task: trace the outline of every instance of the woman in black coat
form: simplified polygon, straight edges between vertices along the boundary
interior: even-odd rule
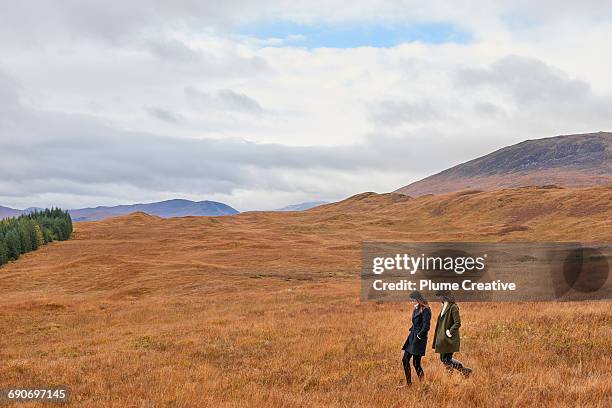
[[[421,365],[421,359],[425,354],[427,342],[427,337],[430,326],[431,314],[431,310],[428,303],[418,291],[410,293],[410,298],[415,301],[415,306],[412,315],[412,327],[410,328],[408,336],[402,348],[404,354],[402,359],[403,367],[408,386],[411,384],[411,375],[410,360],[412,357],[415,371],[421,381],[424,377],[424,372]]]

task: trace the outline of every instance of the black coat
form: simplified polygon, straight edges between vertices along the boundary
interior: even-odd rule
[[[402,348],[402,349],[413,355],[424,356],[427,343],[427,336],[430,328],[431,310],[428,306],[421,312],[418,306],[414,309],[412,316],[412,327],[410,328],[408,336]]]

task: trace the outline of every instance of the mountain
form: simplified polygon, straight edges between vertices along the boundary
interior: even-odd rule
[[[0,219],[8,218],[13,217],[19,216],[22,212],[23,211],[7,207],[0,206]]]
[[[38,207],[29,207],[25,209],[24,208],[23,213],[29,214],[36,211],[40,211],[44,210],[44,208]]]
[[[273,210],[276,211],[303,211],[322,205],[330,203],[326,201],[312,201],[310,202],[306,202],[289,205],[285,207],[279,209]]]
[[[72,217],[73,221],[91,221],[102,220],[111,217],[124,215],[136,212],[140,212],[165,218],[189,216],[218,216],[238,214],[239,212],[233,208],[223,203],[212,201],[201,201],[197,202],[181,199],[174,199],[165,201],[143,204],[139,204],[112,206],[101,206],[93,208],[85,208],[68,210]],[[42,210],[38,207],[30,207],[23,210],[14,209],[0,206],[0,219],[14,217],[37,210]]]
[[[173,199],[164,201],[145,204],[122,205],[107,207],[103,206],[92,208],[88,208],[68,210],[74,221],[94,221],[116,216],[124,215],[135,212],[140,212],[165,218],[188,216],[217,216],[237,214],[240,213],[233,208],[223,203],[212,201],[201,201],[197,202],[181,199]]]
[[[554,185],[568,187],[583,187],[601,185],[612,185],[612,132],[599,132],[598,133],[567,135],[526,141],[506,147],[489,154],[458,165],[398,189],[394,192],[412,196],[443,193],[464,190],[491,190],[529,186]]]
[[[15,209],[7,207],[0,206],[0,219],[15,217],[16,217],[22,214],[27,214],[31,213],[35,211],[39,211],[43,210],[43,208],[37,207],[29,207],[23,210]]]

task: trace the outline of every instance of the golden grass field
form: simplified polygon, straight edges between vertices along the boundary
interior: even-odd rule
[[[462,352],[456,356],[475,371],[470,379],[447,375],[431,349],[423,359],[426,381],[402,389],[401,348],[409,325],[410,304],[361,303],[359,299],[360,244],[365,240],[561,241],[565,240],[612,242],[612,187],[582,189],[528,188],[490,192],[472,192],[412,198],[394,194],[365,193],[347,200],[300,213],[255,212],[226,217],[192,217],[165,219],[139,214],[76,225],[73,240],[51,244],[0,269],[0,354],[0,387],[68,385],[72,393],[72,406],[87,407],[508,407],[612,407],[612,303],[462,303]],[[441,305],[432,303],[434,319]]]

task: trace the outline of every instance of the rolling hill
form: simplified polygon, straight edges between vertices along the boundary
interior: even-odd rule
[[[568,135],[525,141],[458,165],[398,189],[394,192],[412,196],[418,196],[428,194],[437,194],[465,190],[492,190],[515,187],[552,185],[576,187],[603,185],[612,185],[612,132],[599,132],[597,133]]]
[[[399,350],[408,328],[411,304],[360,302],[361,242],[368,240],[417,241],[612,241],[612,187],[576,188],[544,188],[530,187],[486,192],[464,192],[412,198],[404,195],[364,193],[339,202],[300,212],[253,212],[221,217],[160,218],[140,212],[99,221],[76,223],[73,240],[52,243],[1,268],[0,326],[3,330],[0,384],[68,384],[76,405],[87,407],[169,406],[184,407],[237,405],[248,407],[445,406],[451,401],[453,406],[566,406],[569,400],[577,406],[609,407],[611,366],[609,362],[611,316],[609,302],[487,303],[461,303],[463,345],[458,357],[476,371],[469,380],[448,375],[431,350],[425,357],[426,382],[413,385],[415,391],[395,388],[402,380]],[[588,337],[575,327],[588,320]],[[431,300],[434,317],[440,312],[440,304]],[[587,369],[576,369],[577,358]]]

